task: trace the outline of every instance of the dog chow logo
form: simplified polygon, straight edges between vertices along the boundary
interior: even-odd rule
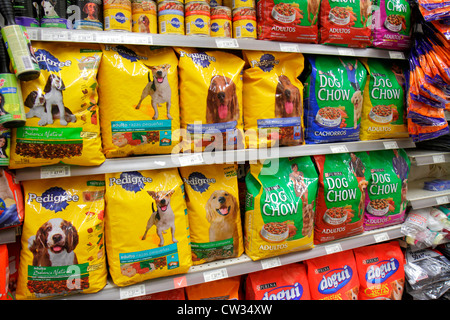
[[[191,187],[194,191],[202,193],[206,191],[210,186],[210,184],[216,183],[216,180],[213,178],[210,179],[205,176],[201,173],[197,172],[194,172],[190,174],[188,178],[183,178],[184,182],[191,186]]]
[[[374,284],[379,284],[385,281],[390,277],[395,274],[399,267],[399,262],[396,258],[392,258],[389,260],[385,260],[381,261],[374,265],[372,265],[368,268],[365,276],[367,283]]]
[[[65,61],[61,62],[61,61],[46,50],[42,49],[40,49],[35,52],[36,59],[41,70],[46,70],[50,72],[60,72],[63,67],[67,67],[71,65],[73,63],[69,60]]]
[[[210,56],[204,52],[194,53],[188,53],[184,51],[180,51],[180,58],[182,57],[186,57],[191,58],[194,63],[201,66],[205,68],[209,67],[211,62],[215,62],[216,60],[215,58]]]
[[[259,61],[253,60],[251,62],[252,67],[259,67],[262,71],[267,72],[271,72],[275,65],[279,64],[279,60],[276,60],[274,55],[270,54],[263,54],[260,59]]]
[[[318,291],[323,294],[334,294],[346,285],[352,279],[353,273],[352,269],[346,265],[342,268],[334,269],[330,271],[323,275],[322,279],[319,284]]]
[[[124,189],[128,191],[136,193],[140,191],[145,187],[145,183],[150,183],[154,180],[148,177],[144,177],[140,172],[135,171],[131,172],[124,172],[120,174],[119,178],[110,178],[109,185],[111,186],[116,185],[120,185]]]
[[[28,193],[28,203],[36,202],[42,205],[46,209],[51,211],[58,212],[63,211],[69,204],[69,202],[79,202],[79,195],[71,195],[67,193],[67,191],[60,187],[52,187],[47,190],[40,196],[34,193]]]

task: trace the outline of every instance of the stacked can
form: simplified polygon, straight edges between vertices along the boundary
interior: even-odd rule
[[[232,19],[231,8],[224,6],[217,6],[211,8],[211,37],[229,38],[233,37],[232,36]]]
[[[131,0],[104,0],[103,4],[104,22],[104,27],[105,31],[127,31],[131,32]]]
[[[157,6],[155,2],[151,0],[132,0],[132,31],[142,33],[157,33]]]
[[[72,5],[68,7],[68,14],[72,10],[74,17],[72,25],[72,29],[94,30],[98,30],[99,31],[103,30],[103,5],[102,0],[72,0]],[[70,16],[68,18],[70,22],[73,17]]]
[[[186,35],[197,35],[210,36],[210,6],[208,2],[204,1],[186,1],[185,8],[185,15]]]
[[[234,38],[243,38],[256,39],[257,35],[256,24],[256,12],[255,8],[251,7],[242,7],[233,9],[233,34]]]
[[[183,35],[185,34],[184,25],[184,6],[182,2],[178,1],[165,0],[158,3],[158,12],[159,34],[172,34]]]

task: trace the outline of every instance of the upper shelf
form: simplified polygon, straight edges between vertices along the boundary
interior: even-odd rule
[[[158,169],[198,165],[204,165],[224,163],[239,163],[245,161],[252,161],[266,159],[276,159],[280,158],[352,152],[405,148],[414,148],[416,144],[409,138],[402,139],[392,139],[321,144],[310,144],[298,146],[274,148],[262,149],[249,149],[194,153],[183,153],[160,155],[107,159],[104,163],[99,166],[87,167],[63,165],[48,166],[20,169],[16,170],[16,178],[20,181],[73,176],[83,176],[97,174]]]
[[[69,42],[95,43],[112,44],[126,44],[191,47],[250,50],[292,52],[299,52],[308,54],[334,55],[378,58],[389,59],[398,59],[402,60],[406,59],[403,52],[397,51],[369,48],[362,49],[358,48],[350,48],[327,45],[270,41],[247,39],[221,38],[198,36],[150,34],[114,31],[70,30],[55,28],[35,28],[29,27],[27,30],[31,40]]]
[[[407,153],[412,163],[417,166],[421,166],[439,163],[450,162],[450,152],[439,151],[429,150],[420,150],[414,149],[416,150],[408,150]]]

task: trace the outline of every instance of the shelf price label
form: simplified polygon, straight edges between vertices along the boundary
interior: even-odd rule
[[[216,44],[218,48],[238,48],[239,46],[237,39],[216,39]]]
[[[87,32],[74,32],[73,34],[72,32],[71,39],[72,41],[81,42],[91,42],[95,41],[94,34],[95,33]]]
[[[280,51],[285,52],[292,52],[299,53],[300,51],[300,49],[298,45],[297,44],[281,43],[280,44]]]
[[[275,258],[266,259],[262,260],[261,263],[262,269],[267,269],[276,267],[281,266],[281,261],[279,257],[273,257]]]
[[[449,200],[448,196],[440,196],[435,198],[438,205],[449,203]]]
[[[206,282],[208,282],[223,279],[228,278],[227,268],[222,268],[220,269],[205,271],[203,274],[205,283]]]
[[[433,155],[432,157],[433,163],[441,163],[445,162],[445,156],[443,155]]]
[[[41,33],[42,40],[49,41],[68,41],[69,39],[70,32],[69,31],[55,30],[49,29],[47,30],[42,30],[42,35]]]
[[[142,296],[146,294],[145,285],[143,284],[138,284],[140,285],[136,285],[124,287],[120,288],[119,292],[121,301],[123,299],[127,299],[135,297]]]
[[[374,235],[374,239],[376,243],[382,242],[390,240],[388,233],[384,232],[377,234]]]
[[[387,149],[398,149],[398,145],[397,142],[393,141],[391,142],[383,142],[384,148]]]
[[[342,56],[355,56],[355,52],[354,49],[350,48],[338,48],[337,51],[338,49],[338,54]]]
[[[197,154],[188,155],[184,155],[179,157],[179,162],[181,166],[187,166],[201,164],[204,162],[203,159],[203,157],[201,153],[197,153]]]
[[[391,59],[405,59],[404,53],[403,52],[393,51],[389,51],[389,55]]]
[[[70,166],[64,165],[56,165],[54,166],[47,166],[41,167],[40,177],[41,179],[54,178],[63,177],[67,177],[71,175]]]
[[[325,246],[325,250],[327,254],[331,254],[336,253],[343,251],[342,247],[340,243],[337,243],[333,244]]]
[[[344,153],[349,152],[348,148],[344,145],[339,145],[335,146],[330,146],[330,149],[332,153]]]

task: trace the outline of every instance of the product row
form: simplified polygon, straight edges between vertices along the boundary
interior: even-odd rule
[[[304,56],[300,53],[243,51],[228,52],[217,50],[202,51],[190,48],[153,48],[142,46],[49,43],[35,41],[34,46],[41,73],[38,79],[20,82],[26,120],[25,125],[12,130],[8,151],[10,168],[15,169],[63,163],[86,166],[100,165],[107,158],[141,155],[251,148],[267,148],[308,143],[323,143],[408,137],[406,120],[404,68],[394,61],[328,56]]]
[[[254,0],[183,1],[167,0],[163,1],[141,0],[124,0],[120,1],[102,0],[51,1],[23,0],[14,0],[15,22],[25,26],[94,30],[121,31],[151,33],[243,38],[309,43],[322,43],[364,48],[370,46],[399,50],[405,50],[410,46],[411,28],[411,9],[409,1],[401,0],[394,4],[384,0],[375,6],[371,0],[363,0],[347,2],[341,2],[326,0],[285,0],[281,2],[270,0]]]
[[[238,165],[227,164],[115,173],[103,175],[28,181],[23,182],[25,205],[17,295],[17,299],[32,299],[77,292],[90,293],[97,292],[105,286],[108,272],[116,286],[125,286],[156,278],[186,273],[191,266],[222,259],[240,257],[244,251],[253,261],[292,252],[312,249],[314,245],[361,234],[365,231],[402,223],[405,217],[407,180],[410,164],[403,149],[356,153],[280,159],[249,165],[244,179],[238,179]]]

